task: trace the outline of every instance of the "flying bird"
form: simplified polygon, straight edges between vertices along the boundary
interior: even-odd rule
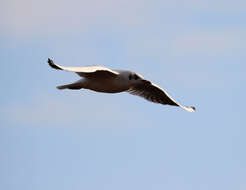
[[[144,79],[141,75],[131,71],[123,70],[112,70],[108,68],[101,66],[72,67],[66,67],[55,64],[51,59],[48,59],[48,63],[53,69],[69,71],[74,72],[83,78],[79,80],[70,84],[62,85],[56,88],[61,90],[65,89],[78,90],[83,88],[92,90],[97,92],[112,93],[128,92],[131,94],[139,96],[144,98],[149,101],[165,105],[177,106],[187,111],[191,112],[195,112],[195,107],[191,106],[192,107],[183,106],[177,102],[167,94],[167,92],[155,84],[149,81]]]

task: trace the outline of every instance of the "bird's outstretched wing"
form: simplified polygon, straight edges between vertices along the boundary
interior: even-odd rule
[[[132,87],[128,90],[129,93],[135,95],[142,97],[149,101],[156,103],[167,105],[178,106],[185,110],[190,112],[194,112],[195,111],[195,107],[189,107],[183,106],[178,103],[168,95],[165,91],[155,84],[151,83],[145,83],[143,84],[139,84]]]
[[[100,77],[98,76],[107,77],[116,77],[119,73],[115,71],[109,69],[105,67],[99,66],[95,66],[77,67],[66,67],[58,65],[53,62],[53,60],[49,59],[48,58],[48,62],[51,67],[55,69],[69,71],[77,73],[79,76],[86,77]]]

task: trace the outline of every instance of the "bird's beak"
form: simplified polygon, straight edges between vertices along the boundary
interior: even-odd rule
[[[144,80],[143,78],[142,82],[146,84],[151,84],[151,82],[147,80]]]

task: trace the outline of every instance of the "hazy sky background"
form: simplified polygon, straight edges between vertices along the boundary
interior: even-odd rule
[[[40,1],[28,0],[2,0],[0,4],[0,87],[0,119],[0,189],[9,190],[82,190],[124,190],[128,189],[155,190],[219,190],[246,190],[246,122],[245,118],[246,76],[246,0],[199,0],[156,0],[152,1],[138,0],[69,0]],[[49,56],[58,64],[68,66],[101,65],[116,69],[130,69],[136,71],[165,89],[171,95],[182,104],[196,106],[197,112],[189,113],[178,108],[150,103],[140,98],[124,93],[115,95],[96,93],[88,90],[74,91],[58,91],[55,86],[77,80],[78,76],[72,73],[52,70],[46,63]]]

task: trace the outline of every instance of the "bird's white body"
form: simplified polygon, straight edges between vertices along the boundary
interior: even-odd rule
[[[126,71],[123,71],[119,72],[119,75],[113,78],[107,77],[106,78],[99,76],[100,77],[86,78],[80,80],[82,87],[83,88],[88,89],[99,92],[110,93],[118,93],[129,90],[130,86],[131,86],[125,74]]]
[[[195,107],[189,107],[183,106],[179,104],[174,100],[162,89],[158,86],[145,79],[141,75],[131,71],[123,70],[111,70],[105,67],[99,66],[75,67],[65,67],[55,64],[52,60],[48,59],[48,62],[51,67],[55,69],[62,70],[71,71],[76,73],[83,78],[71,84],[69,84],[56,87],[59,89],[67,89],[78,90],[82,88],[92,90],[97,92],[112,93],[128,92],[131,94],[140,96],[146,99],[155,103],[161,103],[159,104],[178,106],[189,112],[195,112]]]

